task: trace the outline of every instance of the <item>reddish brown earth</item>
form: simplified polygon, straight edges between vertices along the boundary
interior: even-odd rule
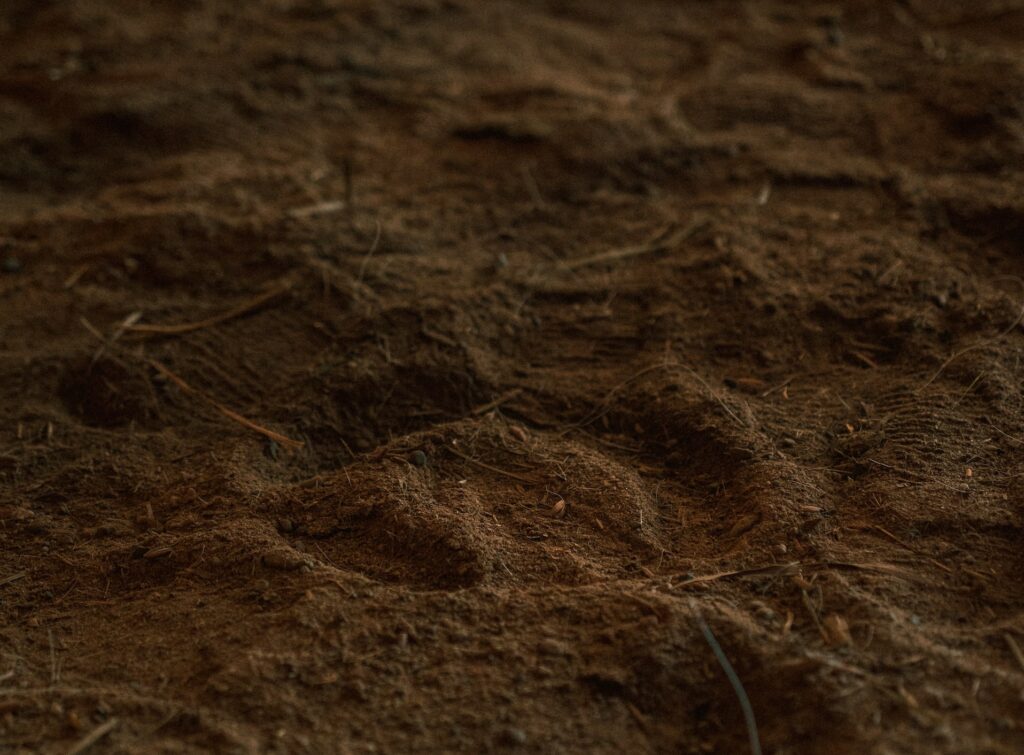
[[[261,752],[747,752],[740,703],[697,623],[703,616],[744,683],[766,753],[1018,753],[1024,744],[1024,514],[1024,10],[1013,2],[655,2],[412,0],[3,0],[0,28],[0,750],[15,752]]]

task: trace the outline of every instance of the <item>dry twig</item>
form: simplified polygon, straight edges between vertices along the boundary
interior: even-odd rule
[[[108,720],[94,729],[80,740],[68,751],[68,755],[79,755],[87,750],[112,731],[119,723],[119,719],[115,717]]]
[[[357,284],[362,284],[368,262],[379,246],[382,234],[382,225],[378,219],[376,222],[376,230],[374,239],[367,253],[362,260],[357,277]]]
[[[522,393],[522,389],[518,388],[506,392],[495,399],[473,409],[471,413],[475,416],[480,416],[492,410],[513,399]]]
[[[284,446],[295,449],[304,447],[304,443],[293,439],[271,430],[248,419],[220,403],[208,395],[191,386],[182,378],[154,359],[149,359],[148,363],[161,374],[186,393],[198,396],[211,405],[228,418]]]
[[[781,576],[796,573],[802,565],[798,562],[792,562],[784,564],[775,564],[770,566],[722,572],[694,577],[676,586],[681,588],[718,581],[723,579],[752,576]]]
[[[22,572],[16,573],[7,577],[0,579],[0,586],[4,586],[26,577],[29,572]]]
[[[483,469],[523,482],[533,485],[539,484],[538,480],[504,470],[473,458],[462,453],[448,444],[444,447],[456,456],[471,464]]]
[[[1004,638],[1012,653],[1024,672],[1024,653],[1016,641],[1011,634],[1005,632]]]
[[[783,564],[775,564],[763,567],[729,571],[697,576],[670,587],[685,588],[699,584],[704,584],[725,579],[755,576],[767,576],[774,577],[795,574],[801,571],[825,571],[829,570],[856,571],[868,571],[897,576],[907,579],[913,579],[914,575],[885,562],[870,562],[860,563],[833,561],[810,562],[804,563],[796,561]]]
[[[936,559],[929,556],[898,537],[888,530],[880,526],[874,525],[868,525],[858,528],[868,532],[877,532],[885,537],[916,555],[920,556],[940,569],[949,574],[954,574],[954,570],[942,563]]]
[[[642,245],[612,250],[586,257],[566,261],[561,264],[563,268],[571,271],[587,266],[670,250],[682,242],[690,238],[710,224],[708,220],[702,217],[696,217],[687,226],[674,232],[669,228],[665,228],[650,241]]]
[[[128,332],[146,335],[180,335],[215,325],[245,315],[272,300],[286,293],[291,287],[290,283],[284,282],[269,290],[220,314],[195,322],[165,325],[155,324],[130,324],[123,329]]]

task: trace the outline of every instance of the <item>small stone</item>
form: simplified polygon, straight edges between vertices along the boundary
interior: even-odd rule
[[[424,467],[428,464],[428,459],[425,453],[421,450],[416,450],[411,455],[411,461],[415,466]]]
[[[279,531],[283,533],[290,533],[294,531],[295,527],[294,522],[290,519],[286,517],[282,517],[277,522]]]
[[[829,645],[835,646],[852,645],[852,639],[848,623],[841,615],[835,614],[829,614],[822,622]]]
[[[748,532],[752,529],[760,522],[762,517],[759,513],[749,513],[736,520],[726,536],[730,538],[737,537]]]
[[[67,712],[66,720],[69,727],[76,731],[81,731],[83,728],[83,724],[76,710],[71,710]]]
[[[812,583],[806,579],[803,575],[798,573],[793,575],[792,580],[795,586],[799,589],[805,591],[811,590],[813,587]]]
[[[505,730],[503,737],[508,744],[519,746],[525,745],[528,741],[528,737],[525,731],[517,727],[510,727]]]
[[[22,271],[22,264],[19,258],[11,255],[5,257],[2,263],[3,272],[13,274]]]
[[[841,27],[839,18],[835,17],[828,17],[822,22],[825,28],[827,39],[830,45],[835,46],[839,46],[843,44],[845,36]]]
[[[269,568],[287,571],[299,569],[305,562],[300,555],[293,551],[285,551],[272,551],[263,555],[263,564]]]

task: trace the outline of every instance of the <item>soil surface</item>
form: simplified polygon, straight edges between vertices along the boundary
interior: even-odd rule
[[[749,752],[740,699],[714,653],[718,644],[746,689],[765,753],[1019,753],[1024,740],[1024,8],[1004,0],[818,3],[547,0],[3,0],[0,36],[0,749],[11,752]]]

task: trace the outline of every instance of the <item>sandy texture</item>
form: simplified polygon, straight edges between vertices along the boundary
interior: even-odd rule
[[[1024,9],[1012,2],[654,2],[419,0],[2,0],[0,31],[0,745],[4,751],[365,753],[444,752],[744,753],[748,739],[738,700],[698,624],[703,616],[746,687],[766,753],[1016,753],[1024,750],[1024,477]]]

